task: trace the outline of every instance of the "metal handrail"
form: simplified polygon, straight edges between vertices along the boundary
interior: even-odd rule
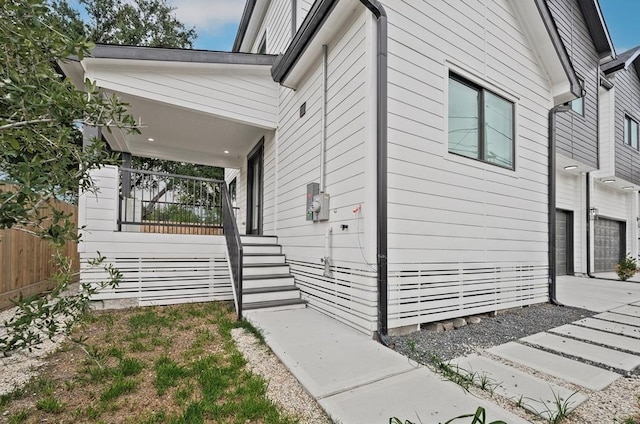
[[[238,320],[242,320],[242,297],[243,285],[242,281],[243,269],[243,249],[239,231],[237,226],[236,219],[229,191],[227,186],[223,183],[223,231],[225,235],[228,259],[231,270],[231,274],[234,298]]]

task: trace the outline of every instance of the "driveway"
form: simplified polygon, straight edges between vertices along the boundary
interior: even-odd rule
[[[583,277],[563,276],[557,276],[557,298],[563,305],[576,307],[598,312],[604,312],[627,304],[640,302],[640,278],[635,278],[631,282],[613,281],[616,277],[614,273],[607,273],[597,275],[608,279]]]

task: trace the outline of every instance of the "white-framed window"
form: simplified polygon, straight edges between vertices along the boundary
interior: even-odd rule
[[[499,95],[454,73],[449,73],[448,105],[448,152],[467,157],[509,169],[514,169],[515,163],[514,153],[515,149],[514,104],[510,101]]]
[[[567,103],[571,108],[572,111],[584,117],[585,108],[584,98],[586,95],[586,91],[584,88],[584,80],[581,78],[579,78],[582,96],[571,101]]]
[[[625,114],[624,121],[624,144],[628,145],[633,148],[637,150],[639,149],[639,126],[638,122],[629,116]]]

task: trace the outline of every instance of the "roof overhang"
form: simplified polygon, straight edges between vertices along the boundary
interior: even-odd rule
[[[284,54],[278,57],[272,68],[272,76],[275,81],[285,86],[295,88],[301,79],[307,72],[310,66],[320,57],[323,44],[327,44],[335,37],[338,28],[343,26],[360,10],[364,10],[360,0],[316,0]]]
[[[595,47],[600,59],[612,59],[616,57],[615,50],[606,24],[598,0],[578,0],[578,4],[585,20],[586,24]]]
[[[266,13],[270,0],[247,0],[245,6],[239,25],[238,31],[232,49],[233,52],[246,52],[250,51],[252,44],[258,36],[258,31],[260,30],[262,22]]]
[[[102,132],[113,149],[141,156],[235,168],[240,167],[247,154],[260,137],[276,128],[278,116],[278,86],[271,78],[270,71],[274,56],[222,52],[102,45],[95,48],[91,57],[86,57],[82,61],[71,59],[58,64],[77,87],[84,87],[85,78],[93,81],[108,94],[114,94],[130,105],[128,110],[142,125],[141,134],[131,134],[117,129]]]
[[[540,59],[541,65],[549,77],[554,105],[563,104],[582,95],[582,89],[579,80],[571,63],[570,58],[561,39],[557,28],[545,0],[524,1],[520,0],[512,0],[511,3],[520,23],[529,39],[532,47]]]
[[[623,69],[627,70],[632,64],[640,77],[640,46],[631,49],[626,51],[618,55],[617,58],[606,63],[601,66],[601,70],[606,74],[604,75],[609,75],[615,72]]]

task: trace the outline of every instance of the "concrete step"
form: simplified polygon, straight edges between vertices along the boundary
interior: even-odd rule
[[[243,254],[281,254],[281,246],[277,244],[243,244]]]
[[[284,300],[295,299],[300,299],[300,290],[294,286],[274,286],[276,287],[243,289],[243,304]]]
[[[510,342],[505,344],[488,349],[487,351],[495,355],[516,363],[524,365],[589,389],[597,391],[602,390],[608,386],[620,376],[619,374],[574,360],[517,343]]]
[[[276,274],[289,274],[290,270],[288,264],[243,264],[243,276],[256,276]]]
[[[270,236],[259,235],[261,236],[255,235],[241,235],[241,241],[243,244],[278,244],[278,237],[269,235]]]
[[[615,322],[622,324],[629,325],[637,327],[640,327],[640,317],[636,317],[612,312],[606,312],[599,314],[595,315],[594,318]]]
[[[293,286],[295,283],[294,277],[289,274],[269,274],[271,275],[249,276],[243,276],[243,288],[246,289],[262,288],[280,286]]]
[[[581,393],[572,391],[536,377],[499,362],[473,354],[466,357],[455,359],[451,362],[459,367],[459,372],[468,374],[478,382],[484,378],[488,378],[490,390],[499,395],[513,401],[531,412],[545,419],[553,417],[558,410],[556,402],[566,403],[569,412],[574,409],[589,398]]]
[[[281,254],[243,254],[243,264],[249,264],[272,263],[276,263],[285,264],[285,255]]]
[[[604,345],[640,354],[640,343],[637,339],[593,329],[568,324],[549,330],[551,332],[601,344]]]
[[[573,324],[617,334],[635,338],[640,338],[640,328],[635,326],[618,323],[592,318],[586,318],[574,322]]]
[[[282,310],[301,309],[306,308],[307,302],[301,299],[290,299],[286,300],[274,301],[257,302],[245,304],[243,302],[243,310],[249,313],[252,311],[277,311]]]
[[[631,316],[640,317],[640,306],[628,305],[624,305],[617,308],[611,310],[610,312],[627,315]]]
[[[547,333],[538,333],[520,340],[550,350],[574,357],[585,359],[589,361],[629,372],[640,366],[640,356],[634,355],[576,340],[560,336]]]

